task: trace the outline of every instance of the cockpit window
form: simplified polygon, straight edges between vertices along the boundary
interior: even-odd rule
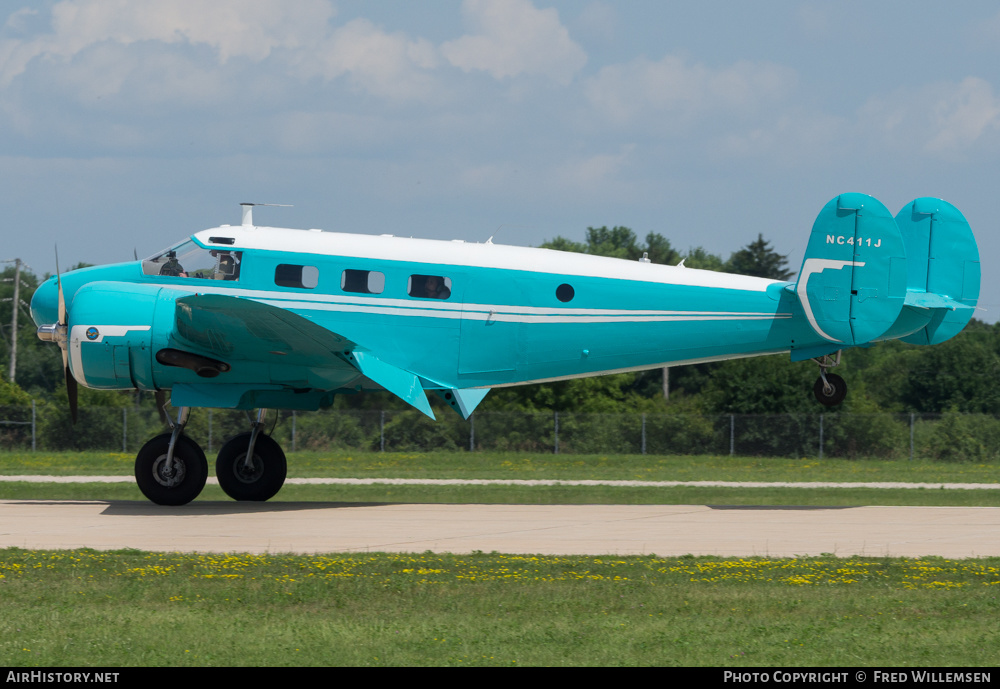
[[[156,276],[194,278],[235,281],[239,279],[242,252],[223,249],[204,249],[191,240],[162,252],[142,262],[143,274]]]

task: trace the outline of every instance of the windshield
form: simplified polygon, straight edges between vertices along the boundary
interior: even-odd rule
[[[216,249],[205,249],[189,240],[142,261],[143,274],[150,275],[223,280],[238,280],[239,276],[242,252]]]

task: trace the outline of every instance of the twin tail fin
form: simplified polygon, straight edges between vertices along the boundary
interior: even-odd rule
[[[979,296],[980,274],[979,253],[973,233],[963,215],[952,204],[936,198],[919,198],[904,207],[894,218],[880,201],[864,194],[852,193],[835,197],[821,210],[813,226],[805,257],[794,289],[810,327],[833,348],[861,345],[875,341],[898,338],[915,344],[938,344],[961,331],[972,316]]]

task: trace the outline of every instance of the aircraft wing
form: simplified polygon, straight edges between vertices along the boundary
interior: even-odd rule
[[[251,300],[225,295],[198,294],[177,298],[171,345],[180,349],[193,348],[227,362],[274,362],[277,355],[282,363],[319,369],[343,369],[359,373],[402,399],[428,416],[435,418],[424,390],[433,389],[463,418],[468,417],[489,390],[462,390],[430,380],[378,358],[377,343],[363,346],[302,316],[285,309]],[[223,399],[217,386],[226,384],[218,377],[209,382],[182,385],[181,395],[194,393],[217,400]],[[244,394],[252,384],[240,381],[234,393]],[[274,389],[273,375],[269,380],[260,380],[265,389]]]
[[[356,348],[357,344],[332,331],[290,311],[251,300],[228,296],[207,294],[182,297],[176,300],[175,325],[174,333],[181,341],[212,353],[223,360],[267,361],[276,353],[294,358],[296,364],[310,366],[336,366],[341,355]]]

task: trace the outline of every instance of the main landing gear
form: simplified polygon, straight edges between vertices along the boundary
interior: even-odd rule
[[[180,408],[176,422],[169,420],[172,431],[155,437],[144,445],[137,455],[135,466],[135,474],[138,486],[145,496],[154,503],[165,505],[183,505],[197,498],[206,483],[208,472],[207,460],[201,448],[183,433],[189,414],[189,408]],[[251,432],[238,435],[227,442],[220,451],[216,463],[216,472],[220,485],[226,494],[238,501],[266,501],[280,490],[286,477],[287,467],[285,455],[276,441],[262,433],[266,409],[261,409],[252,425]]]
[[[816,398],[820,403],[826,406],[834,406],[839,404],[845,399],[847,392],[846,383],[838,374],[828,373],[828,369],[840,365],[841,352],[838,351],[833,359],[828,355],[813,359],[820,367],[820,376],[814,385],[813,391]]]

